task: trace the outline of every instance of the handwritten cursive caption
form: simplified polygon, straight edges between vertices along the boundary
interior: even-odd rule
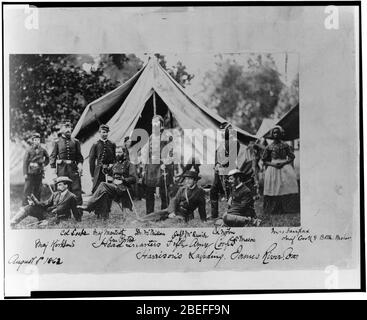
[[[46,240],[39,236],[34,240],[35,254],[28,256],[17,253],[12,253],[8,259],[8,264],[14,266],[16,271],[20,271],[25,265],[33,265],[41,267],[45,265],[59,267],[67,263],[67,257],[76,256],[63,254],[67,250],[74,250],[87,244],[92,250],[102,250],[107,249],[119,250],[128,249],[133,252],[133,258],[137,261],[157,261],[161,260],[170,261],[182,260],[186,263],[206,263],[215,268],[222,264],[237,261],[267,265],[277,263],[291,263],[300,259],[302,255],[299,244],[315,245],[315,243],[331,241],[345,242],[353,240],[349,234],[314,234],[308,229],[300,228],[271,228],[261,231],[261,241],[259,241],[260,235],[256,236],[253,228],[244,228],[216,227],[212,229],[194,230],[186,229],[168,230],[150,228],[144,229],[140,228],[132,229],[117,228],[113,229],[63,229],[59,231],[56,239]]]

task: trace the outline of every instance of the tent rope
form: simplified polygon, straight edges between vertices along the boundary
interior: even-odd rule
[[[157,113],[156,106],[156,98],[155,91],[153,91],[153,107],[154,115],[155,117]]]

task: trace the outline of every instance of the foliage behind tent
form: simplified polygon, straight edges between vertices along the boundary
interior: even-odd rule
[[[143,67],[143,61],[133,54],[103,54],[95,56],[88,55],[46,54],[15,54],[10,56],[10,64],[9,68],[10,78],[10,135],[12,139],[17,138],[27,140],[31,132],[38,131],[46,138],[50,135],[52,131],[57,131],[58,122],[68,119],[75,125],[87,104],[102,96],[130,78]],[[178,62],[176,66],[168,66],[164,55],[158,54],[159,62],[169,73],[172,77],[182,85],[188,84],[194,75],[188,73],[182,62]]]

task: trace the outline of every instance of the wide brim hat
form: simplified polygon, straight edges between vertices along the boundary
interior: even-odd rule
[[[185,171],[187,172],[183,173],[182,177],[184,178],[189,177],[187,178],[192,178],[196,180],[200,180],[202,178],[196,173],[198,172],[192,171]]]
[[[229,171],[228,176],[241,175],[243,175],[243,172],[238,169],[233,169]]]
[[[69,178],[65,176],[61,176],[55,179],[55,185],[56,185],[61,182],[69,184],[73,183],[71,182],[73,181]]]

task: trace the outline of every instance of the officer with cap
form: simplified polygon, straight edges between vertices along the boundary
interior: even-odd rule
[[[77,204],[82,204],[81,176],[83,172],[83,157],[81,153],[80,141],[75,138],[71,137],[72,128],[70,122],[66,120],[63,124],[60,131],[61,133],[59,138],[55,142],[50,158],[50,166],[55,170],[55,174],[59,177],[64,176],[68,177],[72,182],[70,187],[70,191],[75,194],[77,200]]]
[[[99,129],[100,138],[97,142],[93,144],[90,150],[89,157],[89,161],[90,173],[92,177],[93,184],[92,191],[93,192],[97,189],[99,184],[106,181],[106,174],[108,170],[112,167],[116,160],[116,144],[108,140],[108,134],[110,130],[108,126],[104,124],[102,124]]]
[[[24,157],[23,166],[23,172],[25,180],[23,202],[23,206],[28,204],[27,198],[32,194],[40,200],[41,193],[42,179],[44,175],[44,167],[48,165],[49,161],[49,156],[47,152],[44,148],[40,146],[40,139],[41,137],[39,133],[34,133],[31,138],[32,138],[32,145],[26,152]]]
[[[228,201],[228,209],[226,213],[223,217],[223,221],[225,225],[232,227],[242,227],[250,224],[258,226],[260,224],[260,220],[256,218],[256,214],[254,208],[254,203],[253,194],[243,181],[243,172],[237,169],[232,169],[228,174],[229,183],[230,183],[232,187],[232,191],[230,197]]]
[[[60,220],[69,219],[72,212],[76,221],[80,221],[81,219],[79,211],[77,209],[77,203],[76,196],[68,190],[70,185],[72,184],[72,180],[65,176],[59,177],[55,180],[57,191],[53,193],[47,201],[43,202],[39,201],[33,194],[28,197],[29,205],[22,207],[18,213],[11,219],[11,226],[14,226],[28,216],[32,216],[36,218],[40,221],[44,220],[50,217],[55,218],[58,223]]]

